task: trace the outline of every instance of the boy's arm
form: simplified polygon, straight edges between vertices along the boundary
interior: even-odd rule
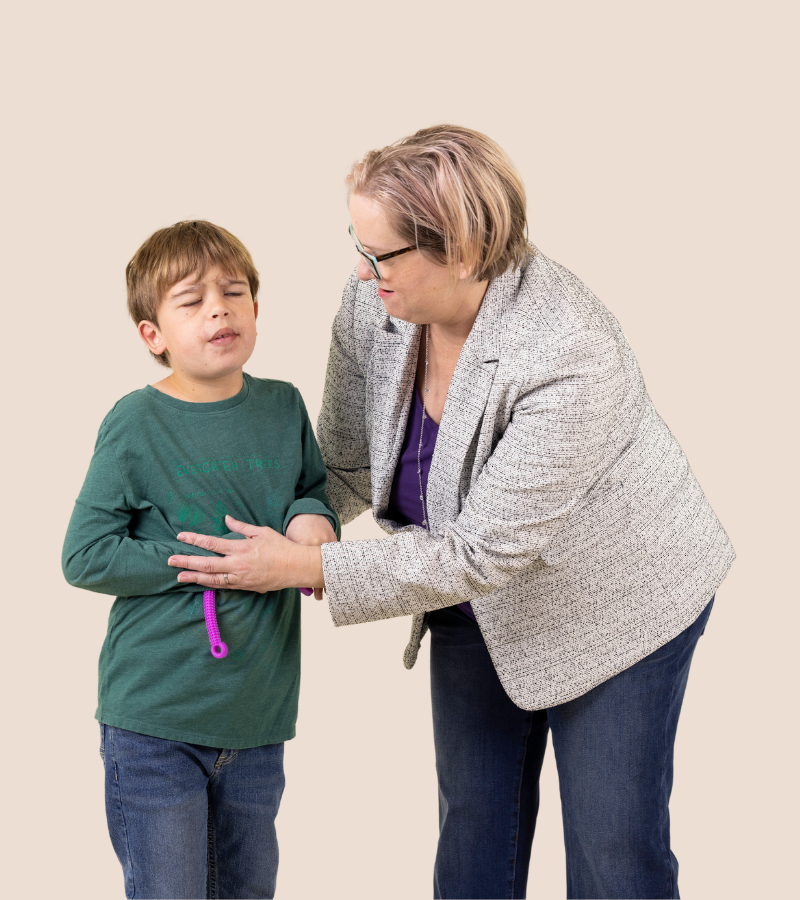
[[[128,502],[123,478],[111,440],[102,428],[86,478],[74,509],[65,539],[62,555],[62,570],[67,581],[74,586],[102,593],[123,596],[151,595],[176,591],[186,591],[186,585],[177,582],[175,570],[167,565],[166,559],[174,553],[186,553],[186,546],[177,540],[151,541],[131,538],[129,531],[131,521],[136,512]],[[194,547],[193,554],[215,556],[213,552]]]
[[[327,491],[330,502],[345,524],[372,506],[371,466],[365,407],[366,401],[366,382],[356,353],[355,330],[355,311],[359,282],[355,270],[345,288],[341,306],[334,320],[322,405],[317,424],[317,433],[322,454],[327,466],[329,479]],[[370,313],[362,311],[362,318]]]
[[[304,403],[298,392],[298,396],[302,419],[302,470],[295,488],[295,499],[287,511],[283,525],[284,534],[292,517],[299,514],[315,514],[327,516],[335,532],[337,540],[341,538],[341,529],[338,515],[332,509],[325,492],[327,481],[327,473]]]

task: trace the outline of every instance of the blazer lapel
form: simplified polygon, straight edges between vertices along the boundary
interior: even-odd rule
[[[402,447],[415,377],[421,327],[387,316],[381,327],[375,331],[370,365],[371,369],[372,442],[371,453],[373,509],[376,518],[386,519],[394,473]]]
[[[454,521],[460,512],[462,487],[466,490],[469,486],[469,476],[475,459],[476,433],[481,423],[493,383],[498,361],[482,362],[471,354],[465,354],[463,348],[448,393],[431,464],[427,487],[427,504],[431,530],[442,524]]]
[[[427,503],[430,527],[455,520],[460,511],[462,496],[468,492],[477,444],[476,436],[488,402],[500,356],[502,317],[517,293],[523,271],[510,269],[490,282],[477,318],[461,352],[449,389],[440,425],[428,480]],[[388,316],[375,331],[370,363],[372,439],[371,454],[373,509],[376,519],[387,519],[391,489],[405,434],[416,370],[422,327]]]
[[[473,327],[462,349],[448,392],[430,470],[427,489],[427,505],[431,529],[456,519],[461,509],[462,497],[469,489],[477,445],[476,433],[480,427],[491,391],[500,356],[502,319],[508,305],[516,296],[522,271],[510,269],[490,283]]]

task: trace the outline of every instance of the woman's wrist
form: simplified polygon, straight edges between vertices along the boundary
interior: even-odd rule
[[[311,546],[291,543],[288,554],[286,584],[282,587],[298,587],[325,588],[321,550],[320,546]]]

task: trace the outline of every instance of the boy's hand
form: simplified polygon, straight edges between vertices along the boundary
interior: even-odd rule
[[[298,544],[318,546],[325,543],[338,541],[328,518],[320,514],[296,514],[290,521],[285,534],[288,539]],[[314,599],[322,600],[322,588],[313,588]],[[312,589],[300,589],[304,593]]]

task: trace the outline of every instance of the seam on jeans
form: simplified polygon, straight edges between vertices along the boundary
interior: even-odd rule
[[[674,702],[675,690],[680,666],[679,662],[688,642],[687,636],[684,646],[676,656],[675,671],[670,692],[670,698],[667,715],[664,719],[663,740],[663,752],[661,781],[662,795],[664,791],[664,779],[666,772],[668,750],[667,741],[667,725],[670,711]],[[665,858],[669,866],[669,896],[673,897],[675,892],[674,875],[670,848],[664,844],[663,835],[664,822],[662,813],[660,836]],[[665,808],[667,817],[669,817],[669,799],[666,798]],[[673,746],[673,770],[674,768],[674,744]]]
[[[533,714],[529,712],[528,719],[528,728],[523,740],[523,748],[522,757],[520,763],[516,810],[516,829],[514,837],[514,849],[512,863],[511,891],[510,896],[513,900],[516,884],[516,865],[518,854],[518,845],[520,821],[521,795],[522,784],[524,777],[524,769],[527,750],[527,744],[530,734],[532,728]]]
[[[113,731],[113,726],[109,726],[107,732],[108,742],[110,746],[111,754],[111,761],[113,765],[115,779],[117,800],[122,821],[123,830],[130,874],[132,891],[130,897],[134,898],[136,894],[135,879],[127,826],[120,790],[118,775],[117,763],[115,757],[115,753]]]
[[[217,900],[218,896],[218,887],[216,857],[214,839],[212,801],[211,792],[207,790],[208,805],[207,828],[207,855],[208,877],[208,888],[207,892],[209,900]]]

